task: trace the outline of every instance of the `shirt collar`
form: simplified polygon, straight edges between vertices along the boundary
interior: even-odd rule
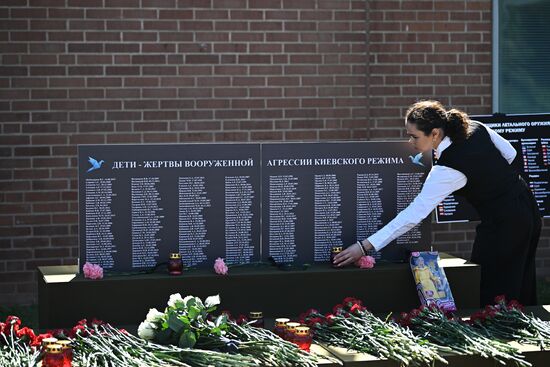
[[[442,152],[451,145],[452,142],[451,139],[447,136],[443,138],[443,139],[439,145],[436,150],[436,154],[437,158],[441,157]]]

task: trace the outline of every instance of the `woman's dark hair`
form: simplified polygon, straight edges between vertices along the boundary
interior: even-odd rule
[[[417,102],[410,106],[406,114],[406,120],[408,123],[415,124],[417,129],[421,131],[426,135],[430,134],[434,128],[441,128],[446,136],[447,136],[454,142],[464,140],[468,137],[469,123],[469,118],[467,114],[457,109],[451,109],[447,111],[439,101],[431,100]]]

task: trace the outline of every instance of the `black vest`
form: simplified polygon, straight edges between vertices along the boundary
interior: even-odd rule
[[[465,197],[474,207],[482,218],[490,216],[493,211],[506,210],[506,204],[508,200],[522,192],[522,187],[518,174],[506,160],[493,143],[488,132],[485,127],[474,121],[470,122],[471,133],[466,140],[453,143],[443,151],[437,162],[438,165],[450,167],[463,173],[467,179],[467,185],[454,193]]]

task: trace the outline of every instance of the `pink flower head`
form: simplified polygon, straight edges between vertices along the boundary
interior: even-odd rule
[[[84,277],[90,279],[102,279],[103,277],[103,269],[100,265],[96,265],[88,262],[86,262],[83,267],[83,269]]]
[[[224,258],[218,258],[215,260],[214,267],[214,271],[218,274],[223,275],[227,275],[228,271],[228,268],[223,259]]]
[[[355,265],[361,268],[362,269],[373,268],[376,262],[374,258],[371,256],[363,256],[358,260],[356,261]]]

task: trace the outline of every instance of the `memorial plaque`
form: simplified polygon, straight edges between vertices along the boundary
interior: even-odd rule
[[[260,170],[260,147],[256,144],[187,144],[183,145],[87,145],[79,146],[80,261],[81,265],[87,261],[98,264],[107,269],[120,270],[147,269],[167,260],[170,252],[180,252],[184,263],[188,266],[212,266],[216,257],[223,257],[229,264],[254,262],[260,260],[260,190],[259,186]]]
[[[228,264],[244,264],[267,259],[270,255],[278,262],[328,262],[331,247],[349,245],[374,233],[408,205],[419,192],[431,164],[429,155],[417,154],[407,142],[344,142],[338,143],[222,144],[140,145],[79,145],[80,263],[90,262],[117,271],[149,269],[167,260],[170,252],[179,252],[186,267],[211,267],[217,257],[223,257]],[[374,256],[394,261],[405,261],[411,249],[418,251],[429,249],[429,220],[417,226]]]
[[[278,262],[329,262],[331,247],[349,245],[374,233],[410,204],[419,192],[431,165],[430,154],[418,154],[407,142],[343,142],[339,143],[275,143],[262,145],[262,252],[264,258],[271,256]],[[393,261],[405,261],[412,249],[419,251],[429,249],[430,238],[429,218],[373,256]]]

